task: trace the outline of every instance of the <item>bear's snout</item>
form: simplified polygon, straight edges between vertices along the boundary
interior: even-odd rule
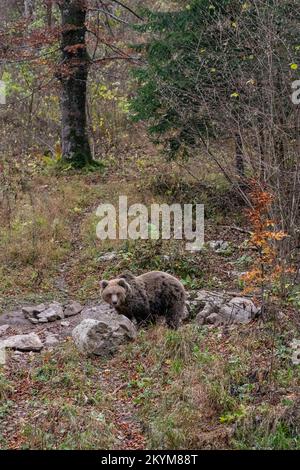
[[[119,302],[118,297],[117,295],[112,295],[111,300],[112,305],[117,306]]]

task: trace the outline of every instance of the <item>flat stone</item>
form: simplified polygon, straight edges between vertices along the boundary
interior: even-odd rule
[[[37,316],[38,320],[43,322],[46,321],[51,322],[59,319],[63,319],[64,317],[64,313],[61,304],[57,303],[58,302],[54,302],[50,304],[48,308],[39,314]]]
[[[207,303],[207,302],[216,306],[220,306],[225,300],[225,295],[221,293],[217,292],[208,291],[203,289],[197,292],[197,295],[193,301],[199,304],[203,304]]]
[[[22,310],[15,310],[17,311],[13,311],[6,313],[4,313],[0,315],[0,325],[5,325],[7,324],[11,326],[26,326],[30,325],[30,322],[26,319]]]
[[[11,349],[15,349],[23,351],[39,351],[44,347],[39,337],[36,333],[29,333],[31,334],[20,335],[16,335],[9,337],[4,340],[0,341],[0,349],[7,348]]]
[[[59,343],[59,339],[58,335],[50,333],[46,336],[44,344],[47,346],[51,346],[55,345]]]
[[[115,252],[109,252],[105,253],[98,258],[99,261],[111,261],[117,258],[117,253]]]
[[[85,319],[91,318],[97,320],[101,319],[103,314],[109,314],[113,312],[115,312],[111,307],[109,304],[102,302],[101,303],[95,306],[89,307],[85,307],[81,313],[80,316],[82,320]]]
[[[83,309],[83,307],[79,302],[73,301],[72,302],[71,302],[65,307],[64,312],[65,317],[68,317],[79,314]]]
[[[31,316],[29,317],[34,316],[42,312],[46,309],[46,305],[44,304],[40,304],[36,306],[26,306],[21,309],[26,317]]]
[[[70,322],[68,321],[62,321],[60,324],[61,326],[66,327],[70,326]]]

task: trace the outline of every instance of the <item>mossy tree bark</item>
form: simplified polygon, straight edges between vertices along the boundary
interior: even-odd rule
[[[62,158],[64,162],[72,164],[75,167],[83,167],[92,163],[92,156],[87,133],[86,104],[87,82],[90,60],[87,52],[85,39],[86,29],[85,23],[86,17],[86,0],[63,0],[59,3],[61,12],[62,24],[61,42],[62,56],[62,64],[59,76],[62,88],[61,93],[62,130],[61,134],[62,148]]]

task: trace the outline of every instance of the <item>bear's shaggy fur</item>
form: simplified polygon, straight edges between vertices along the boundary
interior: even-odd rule
[[[136,277],[131,273],[127,272],[110,281],[103,280],[100,284],[102,296],[103,300],[115,308],[118,313],[124,315],[130,319],[135,319],[140,324],[146,324],[154,321],[159,316],[165,316],[167,324],[170,328],[177,329],[181,318],[184,318],[186,296],[184,287],[178,279],[167,273],[156,271],[152,271]]]

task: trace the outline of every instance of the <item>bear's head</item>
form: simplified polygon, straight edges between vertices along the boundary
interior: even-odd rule
[[[115,279],[108,281],[103,279],[100,283],[101,294],[104,301],[108,303],[113,307],[118,307],[125,303],[126,298],[131,289],[130,285],[126,281],[126,280],[121,278],[119,279]]]

